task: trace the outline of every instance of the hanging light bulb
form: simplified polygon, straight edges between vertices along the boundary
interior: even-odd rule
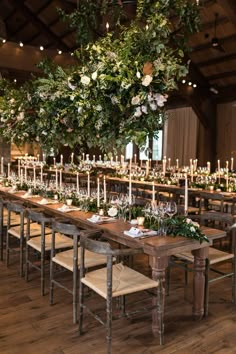
[[[107,33],[109,30],[109,23],[107,21],[106,26]]]
[[[19,42],[19,46],[22,47],[24,46],[23,42]]]
[[[62,54],[62,50],[58,50],[58,54],[61,55]]]
[[[44,47],[42,46],[40,46],[40,51],[43,51],[44,49]]]

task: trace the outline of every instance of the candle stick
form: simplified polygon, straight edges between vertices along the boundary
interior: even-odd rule
[[[228,172],[228,168],[226,168],[226,191],[228,191],[228,187],[229,177]]]
[[[152,200],[154,203],[155,199],[155,189],[154,180],[152,183]]]
[[[71,164],[75,163],[74,162],[74,153],[72,151],[71,156]]]
[[[54,168],[56,167],[56,160],[54,156],[53,160]]]
[[[99,160],[101,163],[101,155],[99,155]]]
[[[77,172],[76,175],[76,185],[77,193],[79,193],[79,172]]]
[[[62,189],[62,169],[60,169],[59,182],[59,188]]]
[[[93,162],[95,162],[95,155],[93,155]]]
[[[138,155],[134,154],[134,164],[138,163],[137,162],[137,156]]]
[[[187,215],[188,211],[188,183],[187,174],[185,177],[185,187],[184,202],[184,214]]]
[[[60,165],[63,166],[63,155],[61,153],[60,160]]]
[[[43,162],[45,162],[45,154],[43,152]]]
[[[86,154],[86,162],[90,161],[89,160],[89,154]]]
[[[56,167],[56,173],[55,178],[56,180],[55,179],[56,191],[58,188],[58,170]]]
[[[20,176],[21,185],[23,185],[23,169],[21,169]]]
[[[86,154],[82,153],[83,159],[83,163],[85,160],[85,155]]]
[[[132,205],[132,184],[131,175],[131,171],[130,169],[129,178],[129,205]],[[130,160],[131,162],[131,159]]]
[[[8,163],[8,181],[10,178],[10,163]]]
[[[34,165],[33,170],[33,180],[34,190],[36,187],[36,169]]]
[[[37,160],[39,163],[39,154],[37,154]]]
[[[104,176],[104,204],[107,203],[107,199],[106,184],[106,176]]]
[[[27,180],[27,165],[25,165],[25,180]]]
[[[217,161],[218,169],[219,174],[220,172],[220,160]]]
[[[231,161],[231,171],[235,170],[234,169],[234,158],[232,156]]]
[[[100,208],[100,180],[98,176],[97,181],[97,208]]]
[[[150,175],[149,174],[149,162],[147,159],[146,164],[146,176]]]
[[[3,176],[4,172],[4,159],[5,158],[1,157],[1,173]]]
[[[210,162],[208,160],[207,165],[207,170],[210,174],[210,168],[211,170],[210,166]]]
[[[163,162],[163,173],[165,176],[166,170],[166,157],[164,157]]]
[[[226,161],[226,169],[228,169],[229,163],[230,162]]]
[[[41,163],[41,182],[43,182],[43,163]]]
[[[179,159],[177,157],[176,162],[176,168],[179,169]]]
[[[168,158],[168,167],[170,170],[171,164],[171,158]]]
[[[87,187],[87,194],[89,198],[90,196],[90,172],[88,172]]]

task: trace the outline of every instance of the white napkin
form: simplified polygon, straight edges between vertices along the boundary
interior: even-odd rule
[[[45,198],[41,199],[43,200],[38,201],[38,204],[45,205],[46,205],[50,202]]]
[[[97,223],[97,224],[101,223],[112,222],[117,220],[111,217],[104,216],[100,216],[96,214],[95,214],[93,215],[91,216],[93,217],[86,219],[89,221],[93,223]]]
[[[75,211],[81,210],[80,209],[76,207],[72,207],[72,208],[64,204],[63,206],[58,208],[57,210],[61,211],[62,212],[66,212],[64,213],[68,212]]]
[[[126,231],[124,231],[125,236],[126,235],[134,238],[137,237],[153,236],[157,235],[157,231],[144,229],[142,230],[139,229],[135,227],[131,227],[130,230]]]

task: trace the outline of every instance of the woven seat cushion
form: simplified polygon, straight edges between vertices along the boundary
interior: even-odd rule
[[[58,253],[53,258],[52,260],[56,263],[73,272],[73,249],[71,249],[66,251]],[[103,255],[96,254],[87,250],[85,250],[85,268],[89,268],[94,267],[99,265],[103,265],[107,263],[107,257]],[[78,247],[78,269],[80,266],[80,247]]]
[[[20,224],[21,220],[20,215],[18,214],[16,214],[12,212],[11,214],[11,218],[10,223],[11,221],[11,226],[15,226]],[[3,226],[7,226],[8,218],[7,214],[5,215],[4,213],[3,220]],[[25,217],[24,222],[25,225],[27,223],[27,219]]]
[[[69,247],[73,247],[73,239],[64,235],[58,233],[56,234],[55,235],[55,247],[56,249],[60,249]],[[31,247],[35,249],[40,252],[41,252],[41,236],[39,237],[34,237],[27,241],[27,244]],[[51,250],[51,246],[52,240],[51,230],[49,229],[50,230],[50,234],[45,235],[45,250],[47,251]]]
[[[121,263],[113,265],[112,295],[112,297],[115,297],[148,289],[156,287],[159,285],[159,281],[155,281],[136,271],[126,266]],[[107,268],[103,268],[90,272],[86,273],[85,277],[81,281],[90,288],[106,299],[107,297]]]
[[[30,236],[37,236],[41,235],[41,225],[37,223],[31,223],[30,226]],[[20,238],[20,226],[16,226],[8,229],[8,233],[15,237]],[[50,228],[45,228],[45,232],[46,234],[50,234],[52,232]],[[26,237],[26,225],[24,225],[24,237]]]
[[[209,253],[208,257],[210,265],[216,264],[216,263],[228,260],[233,258],[235,256],[231,253],[225,252],[217,249],[213,247],[209,247]],[[176,254],[175,256],[178,258],[188,261],[192,263],[194,262],[194,256],[189,252],[183,252],[185,253]]]

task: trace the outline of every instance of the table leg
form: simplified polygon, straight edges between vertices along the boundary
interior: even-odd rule
[[[201,320],[204,315],[204,306],[205,284],[205,265],[206,259],[208,256],[208,252],[209,248],[208,247],[204,247],[204,248],[193,250],[192,253],[194,256],[194,262],[193,283],[193,317],[197,320]]]
[[[164,309],[165,287],[165,275],[166,269],[168,265],[168,256],[162,257],[153,257],[149,256],[149,262],[152,269],[152,278],[159,281],[159,286],[157,289],[157,296],[153,296],[153,305],[154,309],[152,311],[152,329],[154,336],[160,336],[160,344],[163,344],[164,322],[163,324],[164,313]]]

